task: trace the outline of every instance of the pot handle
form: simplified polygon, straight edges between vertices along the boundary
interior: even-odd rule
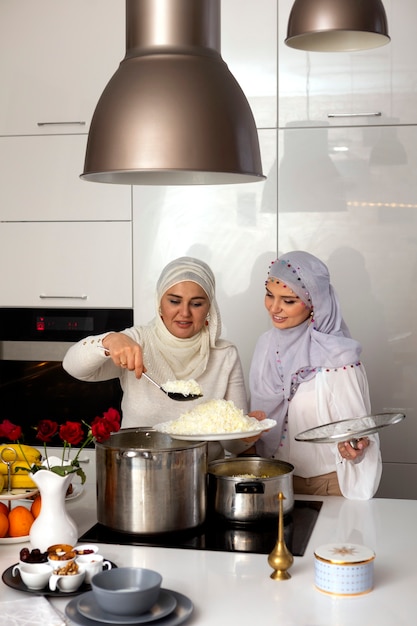
[[[152,451],[144,450],[135,450],[130,449],[126,450],[123,450],[118,453],[119,459],[123,459],[127,458],[128,459],[133,458],[154,459],[154,455]]]
[[[249,494],[264,494],[264,483],[256,481],[252,482],[248,481],[240,483],[236,483],[235,488],[235,492],[238,494],[248,493]]]

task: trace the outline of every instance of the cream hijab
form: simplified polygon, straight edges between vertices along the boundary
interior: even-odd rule
[[[298,251],[294,251],[283,255],[271,265],[267,281],[277,279],[291,288],[307,306],[312,309],[312,317],[296,327],[281,330],[274,327],[259,338],[251,365],[250,372],[251,409],[265,410],[267,416],[276,420],[278,426],[264,435],[257,445],[257,451],[263,456],[273,456],[280,444],[284,423],[288,410],[288,404],[301,382],[313,379],[320,368],[336,368],[350,365],[358,362],[361,351],[361,345],[351,338],[349,331],[343,319],[338,298],[331,284],[328,269],[324,263],[309,253]]]
[[[181,257],[169,263],[162,271],[157,283],[155,304],[156,316],[149,326],[144,327],[143,331],[145,342],[145,363],[152,363],[152,371],[164,380],[167,375],[175,379],[185,379],[196,378],[204,372],[207,366],[211,349],[225,345],[223,341],[219,340],[221,329],[221,319],[215,296],[215,278],[209,266],[202,261],[191,257]],[[201,286],[207,295],[210,303],[209,312],[207,318],[208,325],[204,325],[201,331],[189,339],[179,339],[172,335],[164,325],[159,312],[161,299],[164,293],[174,285],[186,281],[194,282]]]

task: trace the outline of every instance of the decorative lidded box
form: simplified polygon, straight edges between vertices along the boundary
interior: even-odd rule
[[[366,593],[373,589],[373,575],[375,554],[370,548],[357,544],[345,543],[335,544],[323,545],[316,549],[314,554],[315,560],[315,583],[317,588],[322,591],[333,595],[354,596]]]

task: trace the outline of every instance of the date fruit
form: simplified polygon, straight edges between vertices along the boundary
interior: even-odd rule
[[[20,561],[28,563],[42,563],[48,561],[48,552],[42,552],[38,549],[32,549],[30,552],[28,548],[23,548],[20,552]]]

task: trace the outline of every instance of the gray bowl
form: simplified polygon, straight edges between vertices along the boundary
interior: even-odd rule
[[[91,583],[92,590],[97,603],[103,610],[116,615],[138,615],[151,609],[158,599],[162,580],[161,574],[152,570],[136,567],[122,567],[103,571],[93,576]]]

